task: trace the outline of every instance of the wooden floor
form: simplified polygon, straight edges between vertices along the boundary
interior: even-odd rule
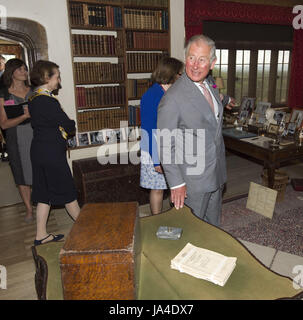
[[[6,266],[7,272],[7,289],[0,289],[0,300],[33,300],[37,299],[34,284],[34,279],[35,269],[31,251],[31,247],[35,236],[36,228],[35,221],[31,223],[24,222],[25,210],[23,204],[17,204],[0,208],[0,265]],[[249,192],[249,181],[260,182],[261,166],[239,157],[233,155],[227,157],[228,181],[224,198]],[[68,234],[73,222],[64,209],[56,209],[51,211],[50,217],[48,223],[48,232]],[[291,177],[303,177],[303,163],[298,163],[286,168]],[[148,206],[140,207],[140,215],[147,215],[149,210]],[[6,192],[16,192],[14,183],[10,186],[5,186]]]

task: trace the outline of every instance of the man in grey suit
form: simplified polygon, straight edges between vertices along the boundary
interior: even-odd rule
[[[171,87],[163,97],[158,108],[158,142],[160,158],[168,184],[171,190],[171,200],[177,209],[182,208],[184,203],[190,207],[196,216],[214,225],[219,226],[221,213],[223,187],[226,180],[226,171],[225,148],[222,133],[223,108],[218,91],[212,83],[207,80],[209,72],[216,64],[215,45],[211,39],[203,35],[196,35],[189,40],[185,52],[185,72]]]

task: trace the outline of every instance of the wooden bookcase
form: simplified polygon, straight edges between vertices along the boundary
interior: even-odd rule
[[[140,98],[150,85],[150,76],[162,56],[170,53],[169,8],[169,0],[114,0],[110,1],[102,0],[67,0],[71,35],[77,117],[77,128],[79,133],[95,134],[103,129],[120,129],[120,121],[128,121],[129,126],[140,126]],[[96,145],[89,140],[88,144]]]

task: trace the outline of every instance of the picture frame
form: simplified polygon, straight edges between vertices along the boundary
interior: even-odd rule
[[[246,97],[243,97],[241,103],[239,113],[239,120],[242,121],[250,117],[255,108],[255,102],[256,98],[248,97],[244,96]]]
[[[271,107],[271,103],[269,102],[265,102],[262,101],[258,102],[254,112],[260,115],[264,115],[264,117],[265,117],[267,109]]]
[[[273,119],[280,128],[280,126],[285,116],[286,112],[282,111],[275,111],[274,116],[273,114]]]
[[[77,146],[77,142],[76,135],[74,136],[73,137],[68,139],[67,142],[68,147],[71,148],[76,148]]]
[[[93,131],[95,132],[91,132],[89,133],[90,137],[90,140],[92,145],[101,145],[105,143],[103,135],[103,132],[101,131]]]
[[[287,126],[287,135],[294,135],[296,131],[296,123],[294,122],[289,122]]]
[[[297,130],[302,128],[303,124],[303,110],[293,109],[291,113],[290,122],[291,123],[295,123],[295,129]]]
[[[87,146],[91,143],[88,142],[90,142],[88,133],[87,132],[85,133],[78,133],[77,137],[78,139],[78,145],[81,146]]]
[[[267,133],[268,132],[270,134],[278,134],[279,130],[279,125],[275,124],[269,124],[268,129]]]

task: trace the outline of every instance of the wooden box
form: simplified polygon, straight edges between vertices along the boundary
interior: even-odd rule
[[[64,299],[73,300],[78,299],[89,300],[136,299],[136,284],[139,280],[135,278],[135,268],[140,268],[139,263],[135,260],[139,258],[140,246],[140,240],[138,224],[138,203],[134,202],[125,202],[123,203],[97,203],[84,205],[77,220],[74,224],[70,232],[60,253],[60,266]]]
[[[96,157],[84,159],[76,160],[72,162],[73,175],[78,194],[78,201],[81,207],[84,203],[100,202],[119,202],[138,201],[140,205],[149,203],[149,190],[140,187],[140,164],[135,165],[130,163],[126,164],[120,164],[120,155],[118,155],[117,164],[109,164],[102,165],[98,162]]]

